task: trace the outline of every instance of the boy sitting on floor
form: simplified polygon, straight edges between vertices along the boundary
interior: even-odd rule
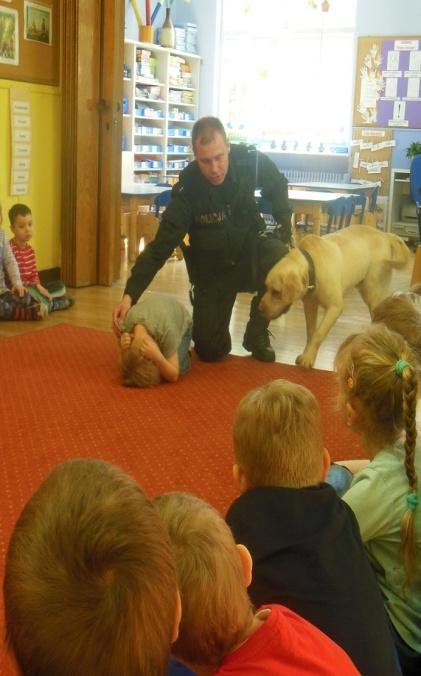
[[[16,524],[7,553],[4,592],[7,644],[14,654],[22,675],[47,674],[59,676],[131,676],[138,674],[166,676],[171,642],[176,638],[181,613],[174,558],[168,536],[154,508],[135,481],[116,466],[99,460],[81,459],[67,462],[52,471],[26,505]]]
[[[0,320],[30,320],[43,319],[48,313],[43,306],[35,302],[31,296],[26,292],[21,280],[18,266],[10,245],[7,239],[6,234],[2,228],[2,208],[0,203]]]
[[[362,674],[373,676],[395,675],[400,673],[380,592],[362,544],[354,513],[338,496],[332,487],[324,482],[330,465],[329,453],[324,447],[321,415],[315,397],[305,387],[283,380],[276,380],[248,393],[239,404],[234,417],[234,477],[242,495],[230,506],[226,519],[236,540],[248,546],[254,562],[254,577],[249,591],[252,601],[257,605],[270,602],[284,604],[320,628],[346,651]]]
[[[24,204],[15,204],[8,212],[11,230],[14,236],[10,241],[10,245],[18,265],[22,282],[28,293],[37,301],[43,304],[48,312],[66,309],[73,305],[73,299],[65,295],[66,289],[62,281],[54,282],[47,284],[48,289],[42,285],[40,279],[36,264],[35,252],[29,243],[33,235],[33,222],[31,210]]]
[[[183,611],[178,640],[174,643],[172,652],[199,676],[238,674],[242,676],[278,676],[282,674],[324,676],[350,676],[358,673],[351,661],[341,648],[314,626],[288,609],[278,605],[266,605],[254,613],[246,590],[251,578],[252,561],[246,548],[235,544],[230,530],[220,515],[209,505],[194,496],[182,493],[170,493],[159,496],[154,503],[168,531],[174,550]]]
[[[188,372],[191,367],[190,351],[192,319],[185,307],[173,296],[158,294],[148,294],[140,299],[129,311],[125,317],[122,335],[120,339],[121,351],[121,361],[124,384],[145,387],[156,385],[163,381],[176,382],[179,376]]]

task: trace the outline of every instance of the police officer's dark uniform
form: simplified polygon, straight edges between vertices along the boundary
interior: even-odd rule
[[[231,145],[228,173],[222,186],[213,186],[203,176],[195,160],[181,172],[178,183],[173,189],[171,201],[164,213],[156,237],[137,258],[124,292],[135,302],[176,247],[182,245],[190,280],[193,286],[193,338],[198,356],[205,361],[216,360],[229,353],[231,348],[229,324],[236,295],[238,291],[258,292],[253,299],[243,345],[255,358],[265,361],[274,361],[275,355],[268,338],[268,321],[258,313],[258,303],[264,291],[264,282],[267,272],[287,252],[291,234],[291,208],[288,199],[287,180],[268,157],[251,147],[243,145]],[[261,188],[261,196],[272,203],[272,212],[276,222],[283,227],[269,235],[264,234],[265,225],[258,211],[255,196],[255,188]],[[188,247],[182,241],[187,233],[189,241]]]

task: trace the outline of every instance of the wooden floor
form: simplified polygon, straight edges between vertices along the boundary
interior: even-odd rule
[[[67,290],[75,299],[75,305],[70,309],[53,313],[45,321],[33,322],[0,322],[0,338],[6,338],[65,322],[74,325],[96,328],[105,331],[111,331],[111,317],[113,308],[119,301],[122,295],[128,270],[127,263],[122,251],[122,270],[121,281],[111,287],[95,286]],[[351,333],[363,330],[370,322],[369,313],[357,291],[353,290],[347,295],[344,312],[321,347],[315,364],[316,368],[332,370],[334,356],[339,345]],[[288,314],[271,323],[272,344],[276,352],[277,361],[285,363],[294,363],[297,355],[301,353],[305,343],[305,324],[302,303],[298,302],[291,309]],[[191,310],[188,294],[188,283],[184,261],[171,260],[167,262],[151,284],[150,290],[174,293]],[[231,321],[232,349],[233,354],[242,355],[247,354],[241,344],[246,323],[248,318],[251,295],[239,293]],[[413,265],[413,255],[405,270],[394,271],[392,279],[391,291],[408,289]]]

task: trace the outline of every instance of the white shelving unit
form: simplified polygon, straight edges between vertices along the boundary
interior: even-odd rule
[[[123,111],[122,174],[122,184],[126,185],[135,182],[155,182],[167,180],[175,182],[179,173],[193,157],[191,143],[191,130],[198,116],[198,104],[200,57],[195,54],[186,53],[152,44],[126,40],[124,48]]]
[[[389,196],[389,207],[387,227],[389,232],[392,232],[406,239],[418,239],[418,229],[416,211],[415,205],[410,196],[410,173],[409,169],[392,169]]]

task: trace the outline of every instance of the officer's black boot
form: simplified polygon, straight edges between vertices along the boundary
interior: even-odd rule
[[[258,313],[258,305],[260,298],[256,296],[252,299],[250,316],[243,339],[243,346],[246,350],[251,352],[253,357],[257,360],[265,362],[275,362],[275,353],[270,343],[268,327],[269,322]]]

